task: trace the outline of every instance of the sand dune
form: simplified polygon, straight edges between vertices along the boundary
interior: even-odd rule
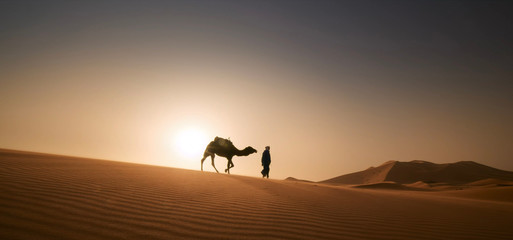
[[[289,181],[293,181],[302,182],[311,183],[312,181],[302,179],[298,179],[293,177],[288,177],[284,180]]]
[[[400,184],[393,182],[380,182],[382,183],[365,184],[353,186],[355,188],[374,189],[380,189],[399,190],[419,191],[424,191],[429,188],[422,187],[408,186],[401,184]]]
[[[371,167],[363,171],[353,173],[344,175],[326,180],[320,183],[337,184],[365,184],[378,183],[386,181],[387,176],[391,168],[395,166],[395,161],[389,161],[377,167]]]
[[[487,178],[489,179],[485,179],[479,180],[468,184],[466,185],[473,186],[492,187],[511,186],[513,186],[513,181],[509,181],[491,178]]]
[[[499,201],[509,202],[513,202],[513,186],[509,186],[505,187],[498,187],[482,189],[483,188],[470,188],[462,190],[451,191],[447,191],[439,192],[439,196],[447,196],[463,198]]]
[[[389,181],[401,184],[410,184],[418,182],[423,182],[429,184],[435,184],[439,183],[455,185],[456,184],[465,184],[491,178],[506,181],[513,181],[513,172],[504,171],[490,167],[474,162],[466,161],[454,163],[442,164],[437,164],[425,161],[416,160],[409,162],[390,161],[385,163],[378,167],[372,167],[366,170],[354,173],[348,174],[322,181],[320,183],[337,184],[366,184],[386,182]]]
[[[482,197],[492,193],[480,192],[480,197],[452,195],[448,192],[431,192],[370,190],[295,181],[273,180],[179,169],[88,159],[1,150],[0,158],[0,239],[509,239],[513,234],[513,201],[488,199]],[[512,194],[512,187],[502,187],[502,194]],[[492,189],[480,188],[487,191]]]

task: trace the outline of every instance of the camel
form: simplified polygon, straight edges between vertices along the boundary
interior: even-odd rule
[[[206,148],[202,159],[201,160],[201,171],[203,171],[203,163],[206,158],[210,156],[212,160],[212,165],[218,174],[220,172],[216,168],[214,163],[214,159],[215,155],[227,158],[228,159],[227,168],[224,172],[230,174],[230,168],[234,167],[232,160],[233,156],[247,156],[258,151],[250,146],[247,147],[242,150],[237,149],[229,139],[219,138],[221,137],[215,137],[214,141],[212,141],[208,144]]]

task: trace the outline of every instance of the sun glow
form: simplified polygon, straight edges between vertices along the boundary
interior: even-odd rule
[[[178,153],[184,157],[191,158],[196,158],[201,157],[204,150],[209,141],[209,139],[206,134],[202,131],[196,128],[187,128],[181,130],[176,134],[175,139],[175,149]]]

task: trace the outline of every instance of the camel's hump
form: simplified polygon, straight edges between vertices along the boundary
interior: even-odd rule
[[[233,146],[233,142],[232,144],[231,140],[215,136],[217,137],[214,139],[214,143],[215,142],[220,145],[223,146],[231,146],[229,145]]]

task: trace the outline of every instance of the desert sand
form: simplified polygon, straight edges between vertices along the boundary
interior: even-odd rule
[[[513,234],[513,187],[506,182],[493,179],[485,179],[473,185],[468,183],[463,190],[434,190],[422,182],[406,185],[388,182],[363,185],[357,188],[349,185],[339,185],[288,180],[275,180],[118,162],[5,150],[0,150],[0,239],[510,239]]]

